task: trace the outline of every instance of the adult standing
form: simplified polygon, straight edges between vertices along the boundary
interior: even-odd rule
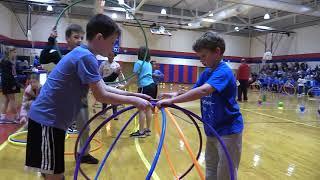
[[[249,65],[247,64],[245,59],[241,59],[241,65],[239,67],[237,74],[237,80],[239,81],[240,85],[238,87],[238,101],[241,102],[242,100],[242,94],[243,96],[243,100],[246,101],[248,100],[247,93],[248,85],[249,85],[250,69]]]
[[[17,107],[15,95],[16,93],[20,93],[20,88],[15,78],[16,74],[16,57],[17,51],[16,53],[16,48],[11,46],[8,46],[5,51],[5,55],[3,60],[2,60],[0,64],[1,68],[1,80],[2,92],[5,98],[1,114],[1,120],[17,121],[19,119],[17,109]],[[7,115],[7,112],[10,112],[10,115]]]

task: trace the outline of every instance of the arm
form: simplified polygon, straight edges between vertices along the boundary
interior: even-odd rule
[[[183,94],[182,94],[178,95],[179,94],[178,93],[172,94],[170,95],[177,95],[179,96],[177,96],[172,98],[173,99],[168,99],[162,100],[157,103],[158,106],[167,105],[175,103],[180,103],[197,100],[214,92],[215,90],[212,86],[206,83],[206,84],[203,85],[199,87],[192,89],[189,91]]]
[[[114,88],[106,86],[103,81],[99,81],[94,83],[90,83],[89,86],[92,91],[95,98],[100,102],[110,104],[120,104],[131,104],[142,110],[146,109],[149,105],[150,107],[152,105],[147,101],[141,98],[133,96],[130,96],[135,94],[137,93],[132,93],[127,92]]]
[[[56,42],[57,33],[55,29],[53,29],[53,31],[48,39],[47,46],[41,51],[40,58],[39,57],[40,64],[48,64],[52,62],[56,64],[58,63],[61,58],[58,52],[54,48],[55,40]]]
[[[99,85],[100,83],[103,89],[104,90],[111,93],[119,95],[128,96],[134,96],[149,100],[151,99],[151,97],[147,95],[139,93],[135,93],[126,91],[116,88],[106,85],[102,80],[99,81]]]

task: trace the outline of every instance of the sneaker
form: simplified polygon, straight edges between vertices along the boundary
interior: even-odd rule
[[[81,159],[81,163],[92,164],[98,164],[99,162],[100,161],[91,155],[90,154],[83,156]],[[78,155],[79,157],[79,154]]]
[[[141,133],[138,129],[137,131],[130,134],[131,137],[143,138],[147,137],[146,136],[145,132]]]
[[[151,130],[147,128],[147,129],[144,130],[144,134],[147,136],[151,136]]]
[[[69,134],[77,134],[79,132],[77,130],[71,127],[70,128],[69,127],[67,131],[68,133]]]
[[[0,119],[2,121],[4,121],[6,118],[6,114],[1,114]]]

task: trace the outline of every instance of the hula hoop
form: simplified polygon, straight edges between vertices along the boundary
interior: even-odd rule
[[[98,144],[97,147],[93,148],[90,149],[89,153],[97,151],[102,148],[102,142],[99,140],[95,138],[93,138],[93,142],[94,141]],[[73,150],[72,152],[65,152],[64,155],[74,155],[74,154]],[[69,138],[73,139],[77,139],[77,136],[70,136]]]
[[[296,93],[296,88],[294,87],[295,86],[290,83],[287,83],[282,86],[283,93],[284,91],[286,95],[290,96],[294,96]],[[286,89],[286,87],[291,88],[294,90],[293,93],[289,93]]]
[[[24,147],[26,146],[27,142],[26,140],[21,140],[15,139],[17,136],[24,135],[28,133],[28,131],[23,131],[15,133],[14,133],[9,136],[7,140],[9,140],[7,141],[13,145]],[[66,135],[65,139],[66,141],[69,137],[69,135],[67,132]]]
[[[309,89],[307,93],[308,99],[308,100],[313,101],[320,101],[320,87],[314,87],[310,89]],[[316,93],[317,94],[312,94],[312,93]],[[314,95],[313,96],[313,97],[310,96]]]
[[[87,140],[85,145],[81,151],[80,155],[78,156],[74,155],[77,160],[77,161],[74,173],[74,180],[78,179],[78,176],[79,170],[83,176],[87,178],[85,179],[90,179],[86,174],[81,172],[80,160],[83,155],[85,150],[88,146],[88,145],[101,128],[105,126],[104,125],[117,116],[125,112],[134,108],[135,107],[131,106],[124,109],[123,109],[115,114],[114,114],[109,117],[98,126],[93,132]],[[230,176],[231,180],[234,180],[233,167],[234,167],[232,161],[225,145],[223,141],[220,137],[210,125],[204,122],[204,124],[208,126],[210,130],[214,133],[222,147],[226,155],[228,161]],[[175,105],[174,105],[173,105],[167,107],[170,107],[181,111],[192,117],[192,116],[201,121],[203,120],[198,116],[190,111],[187,110]],[[150,179],[152,174],[152,170],[151,168],[146,179]],[[158,150],[156,154],[160,154],[161,147],[158,146]],[[98,113],[90,120],[92,121],[100,113]],[[153,164],[156,165],[155,161],[156,163],[158,157],[155,157],[154,162]],[[75,151],[77,150],[77,142],[76,144]],[[110,148],[107,154],[111,153]],[[130,120],[131,120],[131,122],[134,117],[132,116]],[[154,105],[154,101],[152,104]],[[78,139],[76,140],[79,140],[79,136]],[[129,123],[129,122],[130,121],[126,122]],[[163,141],[162,144],[163,146]]]
[[[130,10],[128,6],[117,4],[119,3],[114,1],[108,0],[105,1],[121,7],[125,9],[127,13],[128,13],[135,19],[143,33],[143,35],[145,42],[145,46],[148,50],[148,44],[146,35],[142,25],[138,19],[136,17]],[[137,73],[133,73],[126,78],[123,79],[123,80],[112,82],[107,82],[105,83],[109,85],[111,84],[115,84],[127,81],[131,79],[135,76],[140,73],[145,62],[148,54],[146,52],[143,59],[143,62],[138,72]],[[55,24],[54,28],[58,28],[57,27],[59,24],[60,20],[66,11],[75,5],[81,2],[86,1],[84,0],[78,0],[69,5],[65,8],[63,10],[59,15]],[[56,46],[56,40],[54,46],[58,52],[60,57],[62,57],[60,49]],[[144,78],[144,76],[140,78],[140,79]]]
[[[18,146],[22,146],[22,147],[26,146],[27,142],[28,141],[22,140],[20,140],[14,139],[18,136],[27,134],[28,131],[22,131],[20,132],[14,133],[9,136],[8,139],[7,139],[10,144]]]

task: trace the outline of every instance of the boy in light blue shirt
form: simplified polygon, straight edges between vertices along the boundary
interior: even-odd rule
[[[166,93],[162,94],[162,97],[173,97],[170,99],[166,99],[162,100],[157,103],[158,107],[178,103],[191,101],[199,99],[201,100],[201,112],[203,121],[212,126],[223,140],[234,164],[234,174],[237,178],[237,171],[239,166],[242,144],[243,119],[238,105],[236,99],[236,81],[230,68],[226,63],[222,61],[223,56],[225,49],[225,43],[222,37],[213,32],[208,31],[197,40],[193,46],[193,49],[200,58],[200,61],[207,67],[198,80],[193,89],[183,94],[173,93]],[[207,138],[205,158],[206,164],[206,180],[230,180],[230,175],[228,169],[228,162],[225,154],[220,144],[217,139],[206,125],[204,127]]]

